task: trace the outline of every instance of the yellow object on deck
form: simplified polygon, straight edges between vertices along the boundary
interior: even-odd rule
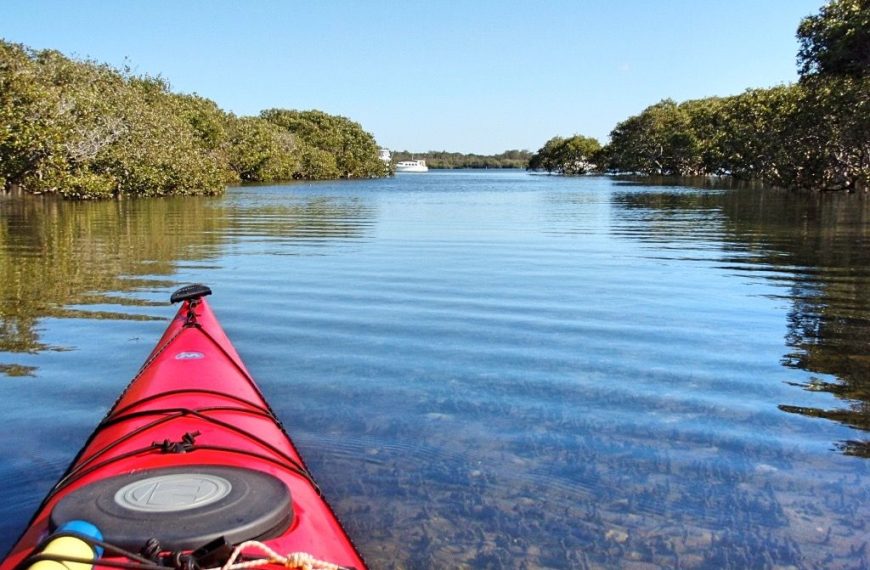
[[[102,553],[102,548],[92,546],[85,538],[102,540],[102,534],[95,526],[85,521],[68,521],[59,527],[54,534],[60,535],[55,538],[50,538],[46,545],[38,554],[56,557],[59,560],[40,560],[30,565],[27,570],[92,570],[95,560],[99,558]]]

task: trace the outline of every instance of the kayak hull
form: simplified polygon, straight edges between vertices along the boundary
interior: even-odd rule
[[[185,516],[198,517],[206,529],[195,536],[203,541],[228,534],[248,540],[247,533],[280,553],[302,552],[343,567],[366,568],[362,559],[313,480],[293,442],[278,421],[204,298],[186,299],[148,359],[41,506],[28,527],[0,567],[9,570],[19,565],[60,521],[51,519],[53,510],[68,511],[67,505],[76,499],[85,504],[92,489],[116,478],[141,476],[143,482],[126,484],[130,503],[124,505],[122,478],[116,490],[96,493],[97,512],[128,508],[137,513],[123,511],[119,517],[143,516],[141,544],[163,533],[174,536],[174,528],[186,526]],[[239,513],[248,509],[267,486],[260,481],[275,481],[289,492],[287,508],[279,507],[281,498],[260,498],[274,511],[271,522],[262,524],[240,519]],[[236,489],[245,485],[228,481],[236,471],[253,471],[255,480],[242,497]],[[191,550],[203,545],[172,537],[164,548]],[[193,475],[196,480],[171,478],[177,470]],[[229,469],[229,475],[208,475],[209,469]],[[113,528],[101,528],[110,544]],[[254,529],[234,533],[233,525]],[[234,492],[236,502],[222,503]],[[116,527],[111,516],[103,526]]]

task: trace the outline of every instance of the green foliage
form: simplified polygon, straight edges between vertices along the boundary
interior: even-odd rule
[[[720,112],[722,122],[718,148],[719,164],[714,165],[717,173],[726,173],[739,178],[755,178],[776,181],[780,171],[790,161],[788,141],[792,138],[794,112],[800,98],[799,89],[793,86],[781,86],[776,88],[748,90],[744,94],[724,100]]]
[[[833,0],[816,15],[805,19],[797,30],[801,45],[798,58],[803,76],[799,84],[763,89],[751,89],[735,97],[702,99],[679,104],[665,100],[618,124],[605,151],[612,170],[651,174],[682,175],[729,175],[737,178],[761,180],[781,187],[823,190],[870,190],[870,17],[870,0]]]
[[[172,108],[173,113],[183,119],[189,124],[198,143],[202,147],[211,151],[218,151],[227,141],[227,134],[229,118],[213,101],[195,95],[170,94],[166,101]]]
[[[527,167],[527,169],[536,171],[540,170],[544,170],[551,173],[559,169],[555,159],[558,152],[558,148],[565,140],[561,137],[557,136],[548,140],[535,154],[530,157]]]
[[[294,136],[281,127],[259,118],[245,117],[230,121],[229,138],[227,150],[229,164],[232,170],[237,173],[243,182],[268,182],[293,179],[300,170],[300,161]]]
[[[429,167],[433,169],[463,169],[467,168],[484,169],[525,168],[532,153],[526,150],[508,150],[502,153],[495,155],[466,154],[443,151],[430,151],[423,153],[412,153],[408,151],[396,151],[392,153],[392,162],[396,162],[415,159],[424,159]]]
[[[118,107],[120,119],[124,129],[116,144],[110,144],[94,158],[89,167],[99,172],[107,173],[117,181],[119,192],[145,196],[156,196],[172,194],[215,194],[222,191],[230,174],[215,148],[211,148],[203,133],[192,126],[190,113],[179,112],[179,96],[168,93],[159,81],[136,81],[123,91],[123,100]]]
[[[16,186],[32,192],[55,192],[71,198],[102,198],[122,194],[149,195],[218,193],[223,190],[229,172],[222,167],[206,134],[192,128],[193,110],[197,106],[207,108],[202,99],[170,94],[163,80],[148,78],[127,78],[109,67],[89,62],[76,62],[55,51],[34,52],[2,41],[0,76],[4,86],[0,115],[5,136],[0,146],[5,187]]]
[[[870,77],[870,0],[831,0],[828,4],[822,7],[819,14],[807,17],[800,24],[796,34],[801,45],[797,57],[802,77],[819,76],[847,76],[857,78]]]
[[[808,79],[800,84],[800,99],[795,105],[791,132],[783,151],[793,158],[790,170],[782,174],[780,185],[793,187],[816,188],[835,190],[870,191],[870,76],[858,78],[844,76]]]
[[[736,178],[760,180],[780,187],[825,190],[870,191],[870,0],[832,0],[815,15],[802,20],[797,34],[801,44],[798,59],[803,77],[799,84],[763,89],[751,89],[734,97],[714,97],[678,103],[667,98],[622,121],[613,129],[609,145],[575,162],[582,165],[584,160],[613,171],[657,175],[728,175]],[[570,173],[571,153],[564,150],[570,140],[554,137],[529,160],[529,169]]]
[[[796,85],[749,90],[739,96],[688,101],[678,105],[670,101],[663,101],[620,123],[611,134],[611,143],[605,148],[610,168],[618,171],[662,175],[729,175],[736,178],[761,180],[780,187],[837,190],[862,190],[870,187],[870,78],[810,78]]]
[[[727,118],[723,111],[727,99],[716,97],[686,101],[679,105],[680,111],[686,115],[688,119],[687,129],[691,134],[694,157],[691,163],[694,174],[706,173],[722,175],[726,173],[723,163],[723,148]]]
[[[608,150],[611,166],[621,170],[646,174],[687,176],[699,174],[703,168],[702,150],[700,140],[691,124],[692,118],[689,107],[676,104],[673,100],[667,99],[645,109],[640,115],[634,116],[618,124],[611,134],[611,142]],[[702,120],[699,116],[698,120],[699,126]]]
[[[792,176],[791,184],[801,186],[817,185],[823,188],[870,191],[870,0],[831,0],[818,14],[804,19],[796,32],[800,43],[798,62],[802,77],[800,85],[802,97],[794,115],[799,136],[794,138],[801,143],[794,151],[799,152],[803,160]]]
[[[33,54],[21,46],[0,41],[0,159],[0,177],[4,182],[4,187],[25,185],[29,179],[41,179],[58,167],[55,155],[61,142],[62,130],[57,120],[60,95],[57,89],[51,89],[47,80],[38,76]]]
[[[301,151],[299,172],[301,177],[314,180],[323,179],[331,179],[340,177],[340,172],[335,155],[325,150],[311,146],[304,146]]]
[[[596,139],[579,135],[575,135],[567,139],[557,136],[547,141],[543,147],[530,157],[527,166],[527,170],[544,170],[549,173],[554,172],[565,175],[581,175],[593,170],[597,169],[596,162],[600,162],[599,156],[601,149],[601,145]]]
[[[375,140],[356,123],[316,111],[276,111],[271,114],[289,124],[255,118],[238,118],[221,110],[214,102],[196,95],[173,94],[163,78],[129,76],[106,65],[72,60],[55,51],[36,51],[0,40],[0,183],[4,189],[18,188],[33,193],[56,193],[69,198],[103,198],[124,195],[159,196],[174,194],[215,194],[223,191],[227,183],[242,181],[266,182],[302,178],[368,177],[386,175],[385,165],[378,159]]]
[[[373,136],[363,130],[359,124],[344,117],[329,115],[320,111],[300,111],[280,109],[270,109],[260,113],[261,118],[284,129],[295,137],[299,146],[300,169],[296,177],[310,179],[339,178],[367,178],[383,176],[386,172],[386,166],[378,157],[378,146]]]

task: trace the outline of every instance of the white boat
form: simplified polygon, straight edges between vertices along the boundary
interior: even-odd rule
[[[428,172],[428,168],[426,165],[425,160],[408,160],[406,161],[401,161],[396,163],[395,170],[397,172],[411,172],[415,173]]]

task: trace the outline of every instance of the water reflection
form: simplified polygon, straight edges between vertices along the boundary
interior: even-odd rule
[[[293,240],[304,243],[361,237],[366,231],[370,212],[354,199],[304,195],[288,197],[288,189],[279,187],[276,193],[261,192],[255,201],[239,199],[241,188],[223,198],[172,198],[156,200],[130,200],[74,203],[46,197],[0,195],[0,275],[5,276],[0,281],[0,352],[33,354],[46,350],[64,350],[63,346],[49,346],[40,340],[39,321],[45,317],[144,320],[163,319],[137,308],[164,304],[160,301],[148,301],[135,293],[166,290],[174,285],[173,276],[182,262],[205,262],[218,259],[227,243],[236,239],[255,240]],[[37,368],[14,362],[0,362],[0,374],[15,376],[33,375]]]
[[[614,193],[612,199],[617,208],[617,233],[651,243],[685,242],[700,239],[700,244],[714,243],[724,268],[782,282],[789,286],[785,297],[790,303],[786,341],[793,350],[784,356],[783,365],[826,376],[796,385],[808,391],[832,393],[843,402],[840,408],[828,408],[780,404],[781,410],[840,422],[862,431],[870,430],[870,201],[862,196],[838,194],[794,194],[745,186],[725,185],[719,180],[636,180],[622,182],[636,190]],[[856,432],[856,439],[837,444],[844,453],[870,457],[870,443]],[[662,186],[670,184],[669,190],[663,193]]]
[[[258,239],[264,238],[303,245],[310,245],[315,242],[349,239],[360,239],[366,235],[372,223],[373,209],[359,198],[326,196],[321,195],[290,197],[285,193],[269,193],[265,188],[259,190],[254,197],[252,190],[240,190],[229,198],[226,205],[229,222],[228,234],[237,237]]]
[[[0,271],[5,277],[0,283],[0,351],[33,353],[43,350],[60,348],[47,346],[39,340],[38,321],[45,317],[126,318],[150,318],[141,313],[99,310],[88,310],[88,306],[148,305],[148,303],[124,294],[135,290],[167,286],[166,278],[175,270],[174,262],[190,248],[190,236],[196,234],[209,241],[216,242],[221,219],[206,215],[207,201],[133,200],[92,203],[73,203],[25,196],[0,198]]]
[[[714,188],[615,186],[606,178],[527,177],[522,174],[442,173],[372,182],[235,189],[224,198],[138,204],[71,205],[75,208],[157,208],[156,214],[99,215],[115,227],[91,238],[104,251],[151,247],[117,228],[128,223],[155,240],[172,240],[174,250],[140,255],[108,289],[73,289],[74,306],[58,292],[55,303],[64,310],[167,316],[166,310],[122,304],[164,297],[163,281],[197,278],[215,284],[220,317],[342,519],[374,568],[636,568],[859,567],[868,565],[866,484],[870,462],[830,451],[830,444],[851,431],[842,424],[779,411],[777,403],[827,409],[843,406],[826,385],[848,386],[838,372],[823,372],[803,344],[823,330],[819,345],[838,339],[815,320],[837,303],[851,311],[861,304],[840,295],[831,284],[861,271],[861,236],[850,246],[856,267],[832,271],[794,255],[794,237],[817,226],[800,218],[764,221],[753,209],[787,209],[772,192],[750,197]],[[106,344],[53,358],[46,353],[20,363],[42,365],[43,382],[9,381],[1,412],[16,432],[0,439],[0,478],[13,483],[0,494],[0,551],[15,533],[93,426],[98,405],[121,389],[105,350],[130,354],[129,337],[152,324],[103,322],[82,327]],[[34,341],[57,344],[74,320],[44,321]],[[55,217],[65,238],[78,246],[75,227],[88,217],[76,212]],[[42,391],[53,384],[69,405],[58,414]],[[69,390],[83,370],[95,370],[92,378]],[[34,423],[29,407],[56,418]],[[100,271],[96,253],[79,262]],[[801,317],[786,331],[790,310]],[[149,223],[171,235],[152,235]]]

